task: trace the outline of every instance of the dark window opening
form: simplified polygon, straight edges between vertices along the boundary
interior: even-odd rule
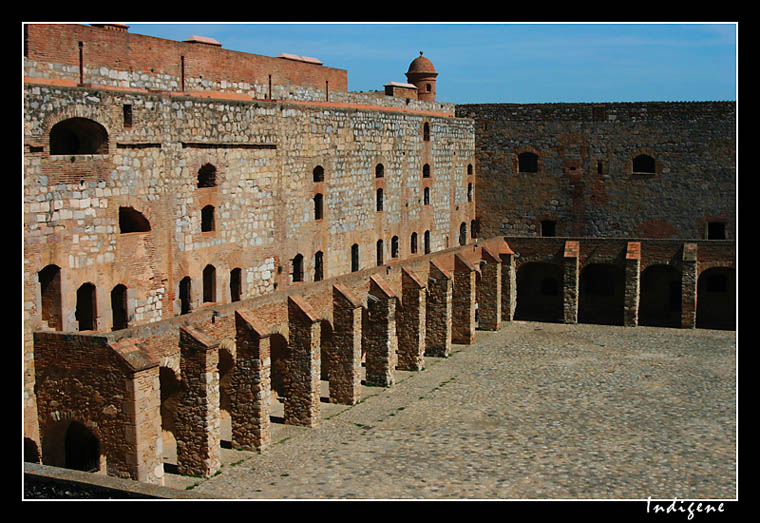
[[[200,188],[212,187],[216,186],[216,169],[213,165],[209,164],[205,164],[199,169],[197,177],[197,187]]]
[[[473,200],[473,187],[472,183],[468,183],[467,190],[467,200],[468,202],[472,202]]]
[[[127,289],[124,285],[120,284],[111,289],[111,303],[113,324],[112,328],[114,331],[124,329],[128,327]]]
[[[467,169],[467,175],[472,175],[473,173],[473,168],[472,164],[468,164]]]
[[[540,224],[541,236],[546,237],[554,237],[556,234],[556,222],[551,220],[543,220]]]
[[[467,241],[467,227],[466,223],[463,222],[460,226],[459,237],[459,242],[460,246],[462,246],[466,245]]]
[[[430,166],[429,164],[425,164],[423,167],[423,178],[429,178],[431,174],[430,171]]]
[[[479,223],[477,219],[471,221],[470,226],[470,235],[472,239],[475,239],[479,237]]]
[[[413,255],[417,253],[417,242],[418,244],[417,238],[417,234],[418,233],[414,232],[411,234],[410,241],[410,251]]]
[[[201,232],[207,232],[214,231],[215,229],[214,207],[211,205],[207,205],[202,209],[201,214]]]
[[[597,164],[597,174],[603,174],[603,163],[602,161],[598,161]]]
[[[391,257],[394,258],[398,258],[399,256],[399,241],[398,236],[393,236],[391,242]]]
[[[314,214],[315,220],[321,220],[323,217],[323,196],[320,192],[314,195]]]
[[[149,221],[145,218],[143,214],[131,207],[119,207],[119,225],[120,233],[145,232],[149,232],[151,229]]]
[[[359,269],[359,248],[358,244],[353,244],[351,248],[351,271],[356,273]]]
[[[216,271],[214,265],[207,265],[203,271],[203,303],[212,302],[216,302]]]
[[[538,173],[538,155],[529,152],[525,152],[518,155],[518,172],[525,173]]]
[[[430,127],[429,123],[425,122],[423,129],[423,140],[425,141],[429,141],[430,139]]]
[[[383,249],[384,251],[383,240],[381,239],[377,241],[376,248],[376,262],[378,266],[379,266],[383,265],[384,261],[384,254]]]
[[[179,287],[179,294],[181,306],[181,314],[188,314],[191,310],[191,280],[189,276],[185,276],[180,282]]]
[[[318,166],[314,168],[313,173],[313,182],[317,183],[319,182],[323,182],[324,180],[324,169],[322,166]]]
[[[97,315],[96,298],[96,289],[94,285],[90,283],[84,283],[77,291],[77,299],[75,317],[78,323],[78,330],[83,331],[96,330],[96,319]]]
[[[61,285],[60,268],[55,265],[48,265],[38,273],[38,277],[41,288],[41,317],[43,321],[47,322],[48,327],[58,331],[62,330],[61,289]]]
[[[383,188],[382,190],[381,188],[376,190],[376,211],[379,212],[383,211]]]
[[[230,294],[232,302],[240,301],[242,293],[242,285],[241,272],[242,272],[240,268],[235,268],[230,271]]]
[[[384,176],[384,166],[381,164],[377,164],[376,168],[375,169],[375,177],[378,178],[383,178]]]
[[[645,155],[637,155],[633,160],[633,172],[638,173],[651,174],[655,174],[655,160],[651,156]]]
[[[132,104],[125,104],[123,107],[123,124],[124,128],[131,128],[133,122],[132,115],[133,117],[132,108]]]
[[[292,282],[302,282],[304,277],[303,256],[304,255],[298,254],[292,259]]]
[[[429,230],[424,232],[423,240],[424,246],[424,253],[428,255],[431,251],[430,238],[430,232]]]
[[[108,154],[108,135],[104,126],[94,121],[84,118],[75,117],[60,122],[53,126],[50,132],[50,155]]]
[[[707,239],[712,239],[721,240],[726,239],[725,227],[725,223],[721,222],[709,222],[707,228]]]
[[[320,281],[324,278],[323,257],[323,251],[319,251],[315,253],[314,264],[314,281]]]
[[[430,203],[430,188],[425,186],[423,196],[423,201],[424,205],[429,205]]]

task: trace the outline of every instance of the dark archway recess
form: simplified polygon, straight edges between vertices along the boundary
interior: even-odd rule
[[[671,327],[678,328],[681,324],[681,295],[681,273],[673,267],[666,265],[653,265],[643,271],[640,278],[638,324],[645,326]]]
[[[113,323],[112,328],[114,331],[124,329],[128,327],[128,314],[127,289],[123,284],[119,284],[112,289],[111,294],[112,322]]]
[[[715,267],[702,272],[699,277],[697,287],[697,307],[696,328],[731,330],[736,330],[736,290],[735,269],[724,267]]]
[[[108,154],[108,135],[106,129],[100,124],[87,118],[75,117],[60,122],[53,126],[49,135],[51,155]]]
[[[287,383],[288,365],[290,358],[290,352],[287,340],[280,334],[275,333],[270,338],[271,384],[271,389],[275,398],[283,401],[287,394]]]
[[[119,207],[119,225],[120,233],[145,232],[149,232],[151,228],[150,224],[143,214],[131,207]]]
[[[77,291],[77,300],[75,316],[78,323],[78,327],[79,331],[97,330],[97,326],[96,317],[97,317],[96,302],[96,289],[94,285],[90,283],[84,283]]]
[[[522,265],[518,270],[516,279],[517,287],[517,302],[514,315],[514,320],[552,322],[562,322],[564,318],[563,279],[563,271],[561,267],[550,263],[534,262]]]
[[[41,317],[43,321],[47,322],[48,327],[58,331],[62,330],[61,280],[60,267],[53,265],[49,265],[38,272],[38,277],[41,289]]]
[[[590,323],[610,325],[624,325],[623,315],[624,311],[624,290],[625,274],[622,268],[609,264],[590,264],[581,271],[579,282],[579,296],[578,319],[579,323]]]
[[[78,422],[72,421],[67,430],[65,436],[64,446],[65,450],[65,468],[90,472],[97,472],[99,469],[100,453],[100,446],[96,437],[85,426]]]
[[[181,306],[181,314],[185,314],[189,313],[192,309],[191,304],[191,279],[188,275],[180,281],[179,288],[179,295]]]

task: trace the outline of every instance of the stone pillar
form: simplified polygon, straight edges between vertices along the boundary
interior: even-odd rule
[[[402,267],[402,306],[398,337],[398,363],[397,368],[401,370],[416,371],[424,370],[424,362],[426,327],[426,291],[425,284],[418,276]]]
[[[284,423],[292,425],[315,426],[320,422],[320,358],[321,326],[320,321],[306,301],[301,296],[289,296],[288,302],[289,339],[290,357],[288,364],[288,375],[285,381],[286,393],[286,400],[284,406]]]
[[[237,349],[236,362],[230,378],[230,407],[232,430],[232,444],[234,448],[263,451],[271,444],[270,424],[271,382],[270,337],[265,328],[249,311],[239,310],[235,312],[236,345]]]
[[[375,275],[370,278],[370,287],[368,297],[366,319],[363,323],[362,332],[362,341],[366,353],[365,368],[366,372],[365,381],[369,385],[388,387],[394,383],[398,344],[395,319],[397,298],[395,294],[382,279]]]
[[[516,283],[515,254],[505,241],[499,252],[502,266],[501,271],[501,312],[503,321],[513,321],[516,305]]]
[[[640,290],[640,268],[641,246],[641,242],[628,242],[625,263],[625,280],[624,313],[624,326],[629,326],[634,327],[638,325],[638,317]]]
[[[163,443],[161,429],[159,363],[144,351],[135,345],[133,339],[123,339],[109,346],[122,358],[131,373],[125,376],[127,384],[127,395],[123,403],[127,421],[123,424],[124,430],[123,441],[119,442],[125,453],[125,461],[130,479],[142,482],[164,485],[163,458]],[[112,415],[111,409],[107,407],[103,413],[107,418]]]
[[[354,405],[360,400],[361,388],[361,355],[362,333],[362,305],[360,300],[340,284],[334,284],[333,289],[333,346],[329,356],[331,360],[329,366],[329,393],[331,403]]]
[[[220,395],[218,365],[218,342],[195,327],[187,326],[180,329],[179,343],[181,354],[180,368],[182,392],[176,415],[176,430],[178,470],[180,474],[208,477],[217,472],[221,466],[220,457],[221,432],[220,427]]]
[[[501,273],[502,268],[501,263],[501,259],[487,248],[483,245],[480,265],[481,269],[481,276],[480,283],[477,287],[477,300],[479,308],[479,328],[484,330],[495,331],[500,329],[501,325],[501,307],[502,303],[501,292],[501,282],[502,278]]]
[[[564,320],[565,324],[575,324],[578,320],[578,299],[579,277],[579,241],[566,241],[564,252]]]
[[[476,268],[459,255],[455,253],[454,266],[452,312],[452,342],[459,344],[471,344],[475,342],[475,329],[476,325],[475,316],[476,292]]]
[[[448,357],[451,351],[452,329],[452,311],[453,277],[436,262],[431,260],[430,264],[427,289],[426,334],[425,354],[429,356]]]
[[[682,274],[681,278],[682,286],[682,291],[681,328],[696,328],[697,294],[698,273],[697,266],[698,252],[696,243],[684,243],[683,247],[682,264]]]

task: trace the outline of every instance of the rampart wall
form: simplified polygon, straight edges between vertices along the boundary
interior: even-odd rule
[[[490,104],[457,106],[457,115],[476,119],[478,218],[483,236],[541,235],[541,221],[554,222],[555,234],[561,236],[673,238],[706,238],[708,222],[723,223],[726,238],[733,238],[736,225],[735,207],[736,173],[736,108],[733,102],[653,103],[558,104]],[[652,169],[636,170],[632,161],[641,154],[653,159]],[[519,157],[523,152],[536,155],[535,165],[520,166]]]

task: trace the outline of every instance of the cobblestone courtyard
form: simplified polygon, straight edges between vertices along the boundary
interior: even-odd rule
[[[167,474],[167,486],[214,498],[319,499],[586,499],[734,499],[736,495],[736,332],[726,331],[512,322],[495,333],[478,331],[476,345],[454,345],[450,358],[427,358],[424,372],[397,372],[393,388],[363,387],[362,403],[351,407],[321,403],[323,421],[316,429],[272,424],[272,447],[263,454],[223,448],[221,473],[206,480]]]

